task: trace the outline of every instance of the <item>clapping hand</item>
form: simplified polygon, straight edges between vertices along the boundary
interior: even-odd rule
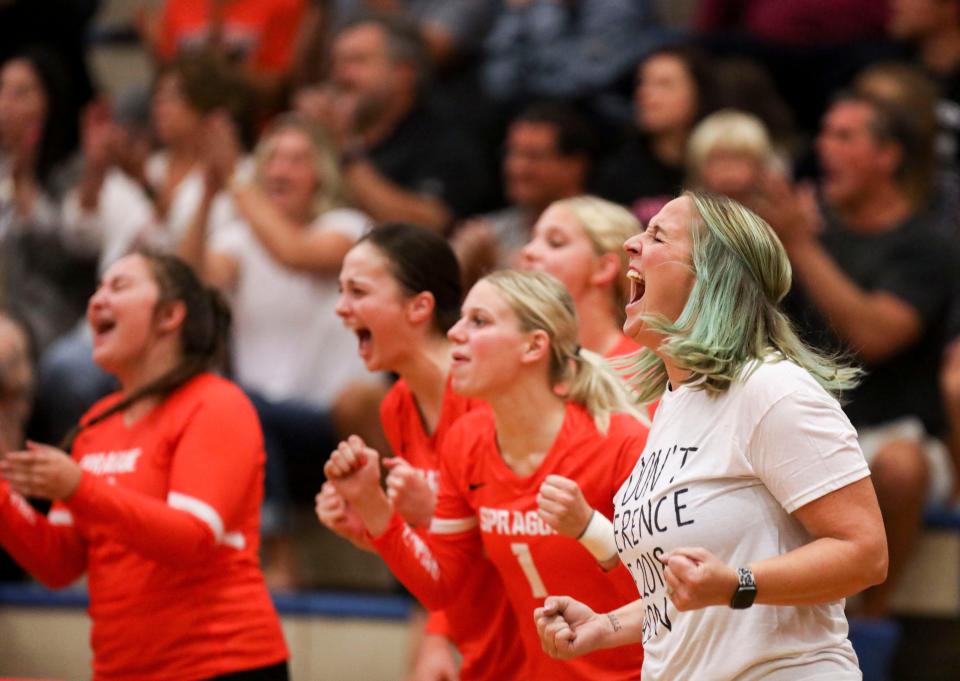
[[[67,498],[73,494],[80,482],[82,471],[77,463],[63,452],[53,447],[27,441],[27,450],[22,451],[8,452],[0,458],[0,472],[14,490],[23,496],[53,500],[61,500]]]

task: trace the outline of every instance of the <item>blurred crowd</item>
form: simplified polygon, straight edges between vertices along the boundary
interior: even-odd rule
[[[624,205],[643,223],[687,186],[729,195],[756,211],[774,227],[792,259],[794,286],[785,303],[804,337],[821,347],[849,355],[868,372],[845,406],[870,463],[890,539],[892,585],[914,541],[928,505],[960,503],[960,46],[960,0],[700,0],[686,29],[666,28],[652,0],[168,0],[137,14],[136,34],[155,65],[154,79],[108,99],[88,71],[89,29],[98,0],[0,1],[0,431],[10,450],[29,439],[57,444],[90,405],[115,387],[93,363],[84,307],[105,265],[138,247],[177,253],[229,298],[234,316],[229,373],[254,398],[268,450],[267,502],[262,516],[267,574],[275,586],[297,585],[289,538],[289,505],[309,501],[322,482],[322,462],[342,435],[356,432],[385,450],[376,411],[389,379],[369,376],[357,356],[357,340],[335,315],[340,262],[358,236],[386,221],[415,222],[451,239],[468,283],[492,268],[515,266],[540,214],[553,202],[590,193]],[[868,614],[885,614],[890,594],[879,590],[863,607]]]

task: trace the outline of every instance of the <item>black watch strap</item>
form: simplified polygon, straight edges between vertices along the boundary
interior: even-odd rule
[[[734,593],[730,602],[730,607],[734,609],[745,609],[751,607],[756,597],[757,591],[756,583],[752,571],[749,567],[742,567],[737,569],[737,575],[739,583],[737,589]]]

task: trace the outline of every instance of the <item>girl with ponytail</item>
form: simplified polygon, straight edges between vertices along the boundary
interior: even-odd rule
[[[513,679],[637,679],[643,653],[640,646],[570,661],[551,660],[541,648],[531,613],[547,594],[570,591],[618,607],[634,598],[631,575],[621,566],[609,572],[598,569],[597,562],[616,565],[616,548],[610,526],[613,494],[632,469],[646,438],[646,429],[636,418],[639,414],[621,379],[607,369],[600,356],[579,347],[575,306],[565,287],[549,274],[500,270],[478,281],[463,302],[460,319],[447,333],[452,345],[451,386],[459,395],[487,402],[492,409],[475,409],[460,417],[441,442],[440,490],[429,533],[415,534],[379,487],[379,455],[356,436],[341,444],[325,467],[327,477],[363,522],[376,549],[397,576],[428,608],[443,607],[456,597],[462,579],[484,555],[497,568],[518,621],[526,662]]]
[[[108,269],[88,306],[87,318],[94,335],[93,358],[100,367],[117,378],[122,390],[95,403],[69,438],[70,456],[51,446],[29,443],[26,451],[0,453],[0,544],[33,576],[52,588],[66,586],[86,572],[88,578],[95,680],[134,678],[145,680],[238,678],[268,681],[287,678],[287,653],[280,626],[258,566],[259,514],[263,484],[264,446],[254,408],[236,386],[210,372],[223,358],[230,313],[218,294],[202,286],[187,264],[172,256],[138,253],[121,258]],[[22,497],[53,500],[47,517],[37,515]]]

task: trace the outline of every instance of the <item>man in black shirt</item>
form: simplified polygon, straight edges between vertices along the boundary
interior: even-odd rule
[[[426,62],[423,45],[417,27],[397,17],[370,16],[354,21],[341,30],[334,41],[332,75],[342,127],[340,131],[344,177],[353,200],[376,221],[409,221],[440,232],[446,231],[454,218],[467,216],[484,207],[490,185],[489,166],[480,148],[468,135],[426,107],[424,95]]]
[[[795,284],[789,307],[806,338],[825,350],[850,352],[866,371],[861,385],[847,395],[846,412],[857,429],[870,467],[887,530],[891,566],[887,583],[866,592],[863,614],[882,617],[888,611],[890,594],[920,526],[923,509],[932,489],[946,495],[949,489],[950,465],[940,442],[945,426],[937,375],[946,336],[945,321],[953,293],[953,280],[960,268],[951,243],[921,218],[906,189],[918,138],[908,113],[868,97],[847,95],[838,98],[825,115],[816,147],[823,173],[821,189],[825,207],[819,214],[811,198],[790,189],[783,180],[774,181],[756,207],[777,230],[791,259]]]

